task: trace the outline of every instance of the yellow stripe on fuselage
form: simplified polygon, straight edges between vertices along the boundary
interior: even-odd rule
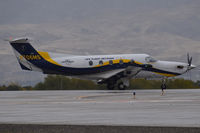
[[[112,60],[113,62],[113,64],[119,64],[120,62],[120,60],[124,61],[122,62],[124,63],[128,63],[132,60],[128,59],[117,59],[116,60]],[[165,73],[155,72],[151,71],[154,73],[164,76],[169,77],[173,77],[178,75],[175,74],[169,74]],[[105,62],[101,65],[97,65],[93,67],[99,67],[103,66],[110,65],[109,62],[110,61],[107,61]],[[135,61],[133,62],[140,65],[143,64],[143,63]]]
[[[52,59],[51,58],[48,52],[38,51],[37,51],[45,60],[53,64],[61,66],[61,65],[57,63],[57,62]]]

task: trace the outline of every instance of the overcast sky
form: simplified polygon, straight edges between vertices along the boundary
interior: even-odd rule
[[[87,17],[92,17],[96,15],[100,15],[103,12],[112,10],[118,12],[130,12],[134,13],[138,12],[142,12],[146,10],[150,10],[153,9],[153,10],[161,8],[167,8],[169,9],[177,6],[178,5],[183,5],[189,3],[190,3],[194,0],[1,0],[0,3],[0,24],[17,23],[36,23],[56,21],[62,21],[66,19],[81,19]]]
[[[34,76],[30,79],[28,74],[24,73],[19,66],[10,46],[2,40],[11,37],[22,37],[26,36],[34,38],[34,40],[39,40],[39,42],[32,42],[34,47],[40,50],[55,52],[60,52],[70,54],[86,55],[87,54],[110,54],[133,53],[146,53],[163,60],[186,61],[186,53],[190,52],[193,57],[194,64],[200,64],[200,0],[0,0],[0,71],[1,79],[0,83],[4,83],[10,81],[18,81],[21,85],[21,81],[38,83],[43,78],[43,74],[33,73],[30,74]]]

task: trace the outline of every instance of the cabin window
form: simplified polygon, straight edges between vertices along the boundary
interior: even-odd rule
[[[112,65],[113,65],[113,61],[111,60],[109,60],[109,64]]]
[[[176,67],[179,69],[183,69],[185,67],[181,65],[180,65]]]
[[[103,65],[103,61],[101,59],[99,62],[99,65]]]
[[[135,62],[133,59],[129,62],[132,64],[136,63]]]
[[[120,66],[121,65],[123,64],[123,60],[121,58],[119,61]]]
[[[150,56],[149,56],[145,58],[146,62],[151,63],[153,63],[157,61],[157,60]]]
[[[93,65],[93,61],[89,61],[89,65],[92,66]]]

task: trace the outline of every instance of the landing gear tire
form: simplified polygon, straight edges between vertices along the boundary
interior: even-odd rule
[[[114,90],[114,85],[112,84],[107,84],[108,91],[109,90]]]
[[[123,83],[119,83],[118,85],[118,89],[121,90],[125,90],[126,88],[126,87]]]

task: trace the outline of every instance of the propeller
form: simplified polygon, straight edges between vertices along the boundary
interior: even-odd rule
[[[192,59],[194,58],[190,57],[189,53],[187,53],[187,58],[188,66],[186,72],[190,80],[191,80],[191,70],[190,72],[188,71],[192,69],[196,67],[193,65],[192,64]]]
[[[187,59],[189,68],[192,64],[192,57],[189,56],[189,53],[187,53]]]

